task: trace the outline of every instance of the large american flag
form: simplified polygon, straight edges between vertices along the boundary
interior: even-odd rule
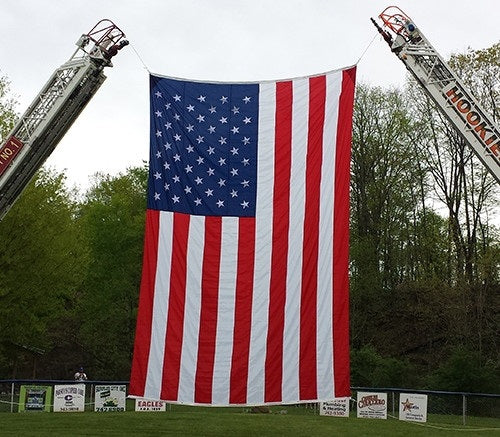
[[[349,173],[355,66],[312,77],[262,83],[202,83],[150,75],[151,122],[151,150],[143,272],[129,395],[186,404],[253,405],[329,400],[350,394],[349,364],[348,271]]]

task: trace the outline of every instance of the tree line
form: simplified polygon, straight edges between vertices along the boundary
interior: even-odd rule
[[[500,278],[498,273],[500,249],[498,221],[498,185],[416,84],[409,79],[404,88],[386,89],[365,84],[357,85],[354,116],[351,174],[350,262],[351,384],[355,386],[424,388],[467,391],[499,392],[499,314]],[[64,172],[42,168],[0,224],[0,379],[21,378],[68,379],[81,364],[91,379],[129,380],[142,262],[142,251],[146,203],[147,165],[142,163],[117,175],[96,174],[85,193],[68,186]],[[450,64],[498,123],[500,87],[500,43],[483,50],[471,50],[451,57]],[[0,135],[4,139],[15,119],[15,101],[9,97],[9,78],[0,77]]]

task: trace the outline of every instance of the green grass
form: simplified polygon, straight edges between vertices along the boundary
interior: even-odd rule
[[[313,411],[290,407],[273,409],[275,412],[285,408],[289,414],[252,414],[243,409],[197,408],[174,406],[172,410],[162,413],[138,413],[130,411],[119,413],[4,413],[0,414],[0,436],[95,436],[99,435],[112,436],[157,436],[161,435],[182,436],[222,436],[226,437],[251,436],[305,436],[309,437],[324,436],[390,436],[469,436],[500,436],[500,419],[468,417],[468,426],[458,425],[455,420],[445,423],[436,423],[433,417],[429,424],[416,424],[393,419],[381,420],[324,417],[316,415]]]

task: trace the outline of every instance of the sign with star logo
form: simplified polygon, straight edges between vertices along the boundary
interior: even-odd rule
[[[427,421],[427,395],[421,394],[414,394],[400,393],[399,410],[399,419],[404,421],[425,422]]]

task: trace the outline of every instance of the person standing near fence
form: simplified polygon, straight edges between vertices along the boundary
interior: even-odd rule
[[[78,371],[74,374],[74,379],[77,381],[84,381],[88,379],[86,374],[84,371],[83,367],[80,367]]]

